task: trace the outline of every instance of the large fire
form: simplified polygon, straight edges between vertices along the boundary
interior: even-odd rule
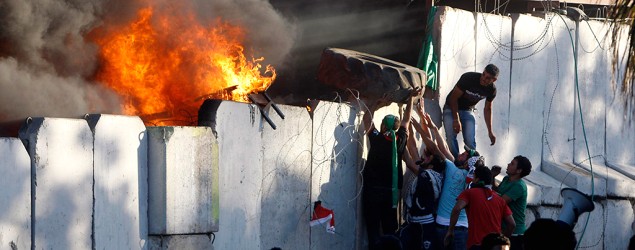
[[[199,23],[194,14],[184,15],[176,15],[172,13],[160,13],[155,9],[148,7],[138,11],[136,20],[122,27],[103,29],[100,34],[91,37],[101,48],[100,53],[102,64],[96,76],[97,80],[105,84],[125,98],[124,112],[129,115],[139,115],[147,125],[186,125],[195,123],[198,110],[204,99],[211,98],[248,102],[247,94],[266,90],[272,83],[276,76],[275,70],[268,65],[263,69],[260,63],[263,58],[249,60],[243,53],[245,32],[241,28],[218,19],[206,26]]]

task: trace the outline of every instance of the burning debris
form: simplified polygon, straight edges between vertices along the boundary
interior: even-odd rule
[[[276,72],[271,65],[282,61],[291,48],[294,36],[292,27],[267,2],[249,0],[231,1],[128,1],[66,1],[62,3],[50,0],[6,0],[0,8],[0,35],[0,121],[17,120],[30,116],[78,117],[86,113],[114,113],[140,116],[147,125],[195,125],[197,110],[205,98],[219,98],[244,102],[249,102],[247,94],[266,90],[276,78]],[[252,13],[248,15],[235,15],[240,12]]]

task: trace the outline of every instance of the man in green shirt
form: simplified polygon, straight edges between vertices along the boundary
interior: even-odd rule
[[[508,164],[506,171],[507,176],[505,176],[500,184],[494,188],[497,192],[507,203],[512,212],[513,217],[516,223],[516,227],[510,239],[511,243],[510,250],[523,249],[523,235],[526,229],[525,220],[525,213],[527,201],[527,186],[522,178],[530,174],[532,167],[531,163],[528,158],[518,155]]]

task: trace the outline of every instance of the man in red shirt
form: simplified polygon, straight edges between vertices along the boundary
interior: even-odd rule
[[[491,172],[488,167],[478,166],[475,170],[471,188],[464,191],[457,197],[457,202],[452,211],[449,228],[445,238],[445,244],[449,243],[453,238],[454,230],[460,211],[465,208],[469,224],[468,233],[468,241],[467,243],[468,249],[480,249],[481,240],[488,234],[494,232],[501,232],[502,221],[506,222],[506,226],[504,234],[508,237],[510,237],[515,227],[515,223],[511,212],[504,199],[491,190],[492,176]]]

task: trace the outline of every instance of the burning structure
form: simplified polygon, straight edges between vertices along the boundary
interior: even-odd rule
[[[28,1],[8,0],[0,5],[3,15],[0,39],[0,119],[11,122],[28,116],[75,117],[85,113],[133,114],[138,116],[87,115],[84,119],[33,118],[26,132],[18,138],[0,138],[2,187],[0,213],[1,246],[24,248],[31,246],[70,249],[100,248],[181,249],[266,249],[277,246],[286,249],[344,249],[363,248],[367,245],[361,224],[359,190],[363,184],[359,179],[365,147],[364,137],[359,131],[360,107],[342,102],[310,102],[310,114],[304,107],[280,105],[283,116],[269,116],[278,129],[265,125],[260,113],[271,111],[237,101],[214,101],[211,127],[179,127],[150,125],[192,123],[200,102],[209,97],[243,92],[237,84],[224,82],[214,87],[189,84],[202,79],[213,82],[219,79],[200,72],[229,70],[234,76],[254,75],[255,91],[273,82],[295,82],[294,88],[307,88],[303,80],[315,78],[324,44],[382,55],[393,55],[405,47],[376,43],[379,37],[395,37],[395,33],[381,35],[366,29],[319,28],[331,23],[320,18],[333,13],[315,3],[277,3],[280,9],[319,9],[297,23],[305,31],[302,45],[291,49],[295,30],[264,1],[191,1],[187,4],[158,1]],[[576,60],[568,48],[571,20],[562,21],[549,12],[544,18],[524,15],[510,17],[440,8],[434,17],[440,63],[438,79],[441,95],[432,96],[430,109],[465,70],[478,70],[486,61],[501,65],[500,92],[495,108],[500,141],[496,146],[479,149],[493,165],[520,153],[528,156],[537,167],[528,178],[528,220],[556,214],[561,202],[558,188],[566,186],[596,195],[596,210],[580,219],[608,227],[576,228],[581,246],[592,248],[621,248],[633,220],[631,163],[635,161],[631,151],[635,131],[620,121],[620,106],[608,101],[612,90],[600,83],[612,76],[600,48],[605,40],[579,35],[582,50]],[[340,6],[343,14],[336,19],[395,29],[399,24],[404,11],[376,2],[362,5],[359,15],[347,15],[350,5]],[[336,235],[309,228],[311,205],[318,199],[338,216]],[[228,69],[211,63],[213,58],[200,58],[196,52],[214,50],[208,38],[219,34],[223,44],[240,43],[226,47]],[[288,60],[303,73],[296,76],[284,75],[281,62],[292,49],[306,57],[291,56]],[[585,114],[590,150],[600,157],[586,156],[582,129],[576,121]],[[421,27],[401,34],[420,48]],[[589,21],[588,26],[580,25],[581,35],[604,29],[599,21]],[[573,88],[573,65],[564,62],[580,61],[581,84]],[[399,113],[397,104],[376,113]],[[213,202],[214,185],[218,185],[218,203]],[[280,92],[281,85],[274,84],[268,89]],[[160,109],[153,109],[153,99],[159,100]],[[581,89],[581,94],[574,98],[573,89]],[[575,98],[585,106],[572,106]],[[338,44],[338,37],[352,38]],[[275,70],[267,72],[267,65],[275,65]],[[235,65],[247,65],[243,72]],[[413,66],[413,61],[397,60]],[[131,94],[137,87],[142,94]]]
[[[0,70],[4,76],[0,81],[2,89],[0,121],[12,121],[34,116],[78,117],[86,113],[109,113],[141,116],[148,125],[196,125],[196,112],[205,98],[212,98],[248,102],[247,93],[265,91],[276,78],[276,71],[270,64],[280,62],[289,51],[293,38],[293,27],[277,14],[267,2],[243,1],[253,10],[252,17],[244,18],[233,14],[239,11],[250,11],[231,1],[184,1],[178,3],[140,0],[136,1],[71,1],[60,4],[54,1],[7,1],[0,7],[4,15],[0,30]],[[258,23],[257,30],[252,23]]]

